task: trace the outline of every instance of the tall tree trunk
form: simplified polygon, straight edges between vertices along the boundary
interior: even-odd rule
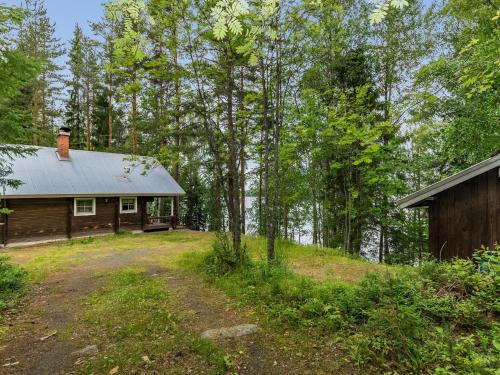
[[[36,147],[39,143],[38,130],[38,117],[39,107],[38,109],[39,103],[38,94],[38,90],[35,86],[33,96],[33,128],[34,132],[33,139],[33,143]]]
[[[113,136],[113,103],[112,84],[112,80],[111,75],[109,75],[108,100],[108,114],[107,118],[108,128],[108,148],[112,148]]]
[[[261,129],[260,134],[259,160],[258,179],[259,177],[258,186],[258,232],[261,236],[265,234],[264,228],[263,205],[263,149],[262,147],[264,139],[263,134],[265,129]]]
[[[289,210],[288,205],[285,204],[284,207],[283,212],[283,227],[284,237],[287,241],[289,239],[288,235],[289,219]]]
[[[239,109],[240,115],[241,137],[240,148],[239,153],[240,175],[240,201],[241,223],[241,231],[244,235],[246,231],[246,201],[245,203],[246,195],[245,187],[246,181],[246,166],[245,155],[246,137],[244,111],[244,73],[243,68],[241,68],[240,77],[240,88]]]
[[[86,127],[86,147],[88,151],[92,150],[91,139],[91,108],[90,87],[90,82],[88,78],[86,79],[85,88],[85,101],[86,101],[85,105]]]
[[[137,107],[137,93],[133,91],[132,96],[132,100],[131,121],[131,142],[132,154],[136,155],[137,151],[137,136],[136,129]]]
[[[231,222],[231,226],[233,246],[237,259],[241,260],[241,232],[240,211],[239,190],[237,160],[238,159],[237,146],[236,131],[233,119],[233,66],[229,61],[226,68],[227,77],[227,119],[229,134],[229,187],[231,194],[230,200]]]
[[[271,129],[269,115],[269,108],[268,91],[266,75],[266,71],[263,61],[261,64],[261,77],[262,91],[263,111],[264,145],[265,147],[263,155],[263,162],[264,166],[263,177],[263,195],[265,202],[266,211],[265,216],[266,224],[267,254],[268,262],[272,262],[275,258],[274,247],[274,237],[271,213],[272,212],[270,197],[270,182],[271,178],[270,173],[271,154],[272,150],[271,143]]]
[[[42,94],[41,101],[42,109],[41,107],[42,119],[42,131],[41,138],[42,144],[44,144],[46,140],[46,136],[47,126],[46,121],[47,123],[46,114],[46,88],[44,84],[42,87]]]
[[[317,189],[313,188],[313,200],[312,204],[313,208],[313,244],[316,245],[318,244],[318,207],[316,202],[317,200],[316,194],[316,190]]]
[[[383,263],[384,261],[384,245],[383,247],[384,241],[384,229],[382,224],[381,223],[379,238],[379,252],[378,256],[379,260],[379,263]]]
[[[181,176],[180,171],[180,150],[181,138],[180,115],[180,107],[181,103],[180,90],[180,81],[178,75],[178,59],[177,36],[177,29],[178,28],[174,27],[173,35],[174,41],[174,49],[173,53],[174,67],[176,73],[175,78],[175,134],[176,156],[175,164],[174,169],[174,177],[178,182]],[[174,213],[176,220],[178,220],[180,209],[180,198],[175,196],[174,201]]]

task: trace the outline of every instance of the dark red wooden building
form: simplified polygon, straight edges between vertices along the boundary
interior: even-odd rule
[[[483,245],[491,247],[500,240],[500,154],[493,157],[412,194],[400,200],[398,204],[401,208],[422,207],[428,207],[429,223],[429,244],[430,252],[438,259],[450,259],[454,257],[466,258],[471,256],[474,250]]]
[[[5,187],[5,193],[0,196],[1,206],[11,211],[10,215],[0,215],[0,244],[5,245],[46,241],[117,232],[122,229],[136,231],[166,229],[170,226],[172,218],[167,216],[153,216],[148,207],[157,207],[150,203],[156,198],[165,197],[173,198],[184,195],[184,191],[162,166],[154,159],[111,153],[76,150],[69,150],[69,129],[62,128],[58,137],[57,148],[38,147],[35,155],[14,158],[12,165],[13,174],[8,177],[21,181],[22,185],[17,188]]]

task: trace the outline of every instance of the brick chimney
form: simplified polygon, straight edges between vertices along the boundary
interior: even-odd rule
[[[57,153],[60,160],[69,160],[69,145],[70,133],[70,129],[66,127],[61,127],[59,131],[59,133],[57,137]]]

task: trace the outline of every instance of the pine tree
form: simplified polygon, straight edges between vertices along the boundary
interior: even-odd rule
[[[31,88],[32,96],[32,102],[31,106],[33,118],[33,144],[52,144],[52,139],[47,139],[54,131],[54,120],[58,113],[55,103],[57,96],[61,90],[59,84],[62,80],[60,72],[61,68],[57,65],[56,61],[64,52],[61,42],[55,36],[55,25],[50,21],[43,0],[26,0],[25,8],[28,13],[19,30],[18,43],[20,50],[37,62],[40,68],[38,77],[34,81]]]
[[[139,0],[116,0],[105,4],[106,10],[106,19],[110,22],[116,22],[118,33],[117,37],[113,39],[113,57],[110,67],[111,71],[122,79],[123,83],[121,91],[129,98],[130,104],[130,125],[129,129],[130,147],[132,154],[136,154],[138,150],[138,130],[137,130],[139,110],[138,103],[138,99],[142,86],[142,79],[144,75],[144,64],[146,56],[145,47],[146,49],[145,31],[147,22],[145,8],[145,3]]]
[[[9,177],[12,172],[11,162],[13,157],[18,157],[33,153],[34,150],[20,146],[13,145],[13,143],[25,143],[28,137],[32,135],[31,127],[26,125],[31,121],[31,114],[24,101],[29,86],[38,73],[38,65],[28,56],[19,50],[11,38],[10,31],[21,24],[24,15],[21,9],[0,4],[0,127],[0,196],[4,194],[4,190],[7,186],[14,187],[23,182]],[[7,213],[0,206],[0,213]]]
[[[80,26],[77,24],[74,31],[70,49],[68,63],[71,77],[67,84],[69,88],[69,97],[66,104],[65,121],[66,125],[71,128],[72,134],[72,146],[79,149],[84,149],[85,131],[85,126],[83,104],[83,92],[82,81],[84,66],[83,40],[84,36]]]

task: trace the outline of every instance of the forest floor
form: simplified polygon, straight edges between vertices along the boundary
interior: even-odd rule
[[[258,374],[345,374],[357,372],[344,358],[331,338],[268,325],[252,307],[242,305],[211,285],[203,277],[181,267],[186,254],[208,252],[214,239],[213,234],[188,231],[176,231],[150,234],[111,236],[36,247],[8,249],[4,252],[12,262],[20,265],[28,271],[31,287],[20,306],[0,318],[0,374]],[[296,271],[317,278],[330,278],[351,282],[378,266],[343,256],[339,253],[282,242],[277,248]],[[212,341],[199,337],[204,330],[235,326],[241,324],[257,324],[258,332],[245,336]],[[257,258],[263,255],[263,240],[247,236],[245,240],[252,257]]]

